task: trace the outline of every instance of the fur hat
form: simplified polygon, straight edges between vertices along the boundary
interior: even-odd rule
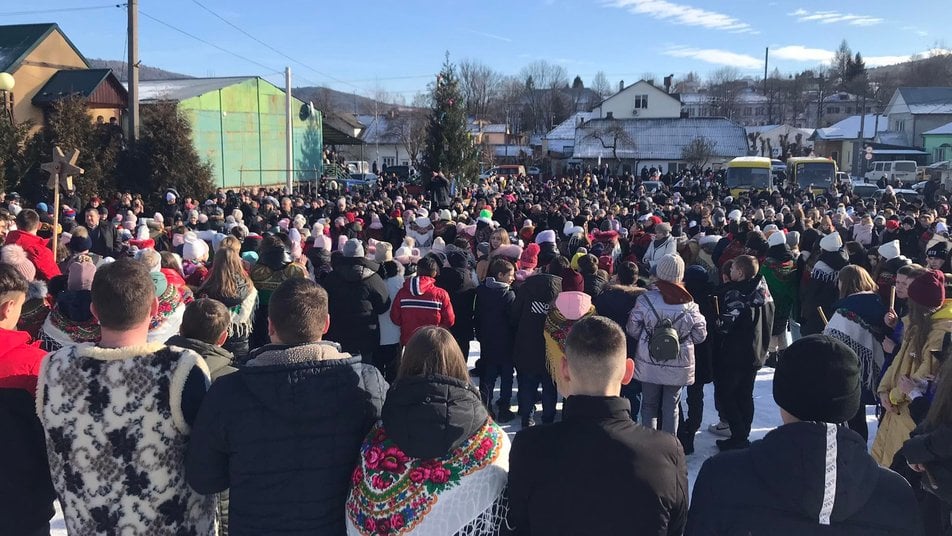
[[[822,250],[830,252],[835,252],[840,250],[843,245],[842,239],[838,232],[833,232],[823,237],[820,241],[820,246]]]
[[[554,230],[549,229],[547,230],[543,230],[537,234],[535,242],[540,245],[546,243],[556,244],[556,235]]]
[[[11,265],[28,281],[33,281],[36,276],[36,267],[29,259],[25,251],[20,245],[14,244],[10,244],[3,246],[0,250],[0,262]]]

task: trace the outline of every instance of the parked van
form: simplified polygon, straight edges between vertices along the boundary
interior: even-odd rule
[[[895,161],[877,161],[871,162],[865,176],[867,182],[877,183],[881,178],[886,177],[887,182],[893,183],[897,181],[904,184],[914,184],[917,180],[917,162],[909,160],[899,160]]]

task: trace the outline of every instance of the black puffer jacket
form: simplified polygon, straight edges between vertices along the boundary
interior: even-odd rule
[[[463,352],[464,357],[468,355],[469,343],[473,338],[474,330],[474,304],[476,292],[476,285],[470,271],[463,267],[444,267],[435,279],[436,286],[444,289],[449,294],[455,317],[454,323],[450,330]]]
[[[55,498],[46,452],[46,445],[41,424],[37,417],[35,400],[30,393],[22,389],[0,388],[0,433],[4,437],[0,442],[0,535],[39,534],[44,527],[48,531],[50,519],[54,516],[53,502]]]
[[[230,487],[229,531],[232,536],[267,534],[297,535],[344,534],[344,506],[362,440],[380,415],[387,385],[377,369],[339,351],[336,343],[321,342],[296,346],[269,345],[256,350],[245,367],[216,381],[207,394],[193,428],[186,461],[187,482],[199,493],[214,493]]]
[[[512,364],[513,350],[515,329],[510,323],[510,315],[515,298],[515,294],[509,285],[498,282],[492,277],[488,277],[476,290],[476,330],[480,345],[481,358],[492,364]]]
[[[529,374],[547,374],[544,332],[544,325],[550,308],[561,290],[561,277],[545,273],[541,273],[530,277],[518,288],[511,312],[511,322],[517,326],[514,348],[514,364],[519,372]]]
[[[404,378],[396,381],[388,392],[382,413],[382,422],[390,438],[409,456],[422,459],[431,459],[443,457],[479,430],[487,422],[488,414],[480,399],[478,391],[472,385],[454,378],[437,375]]]
[[[896,473],[879,467],[867,452],[865,443],[859,435],[845,427],[835,427],[835,450],[827,446],[828,424],[808,422],[799,422],[782,426],[772,431],[762,440],[754,442],[749,449],[722,453],[705,461],[695,483],[685,535],[734,535],[767,536],[851,535],[862,536],[893,535],[914,536],[922,534],[917,505],[911,487]],[[824,496],[827,489],[833,492],[832,505],[824,509]],[[828,470],[826,459],[835,455],[835,470]],[[835,488],[827,488],[826,483],[835,484]]]
[[[378,316],[388,311],[391,302],[387,287],[378,273],[379,265],[367,259],[335,256],[331,260],[333,269],[325,278],[322,285],[328,293],[331,324],[325,339],[339,343],[343,351],[355,354],[364,354],[365,358],[379,347],[380,338]]]

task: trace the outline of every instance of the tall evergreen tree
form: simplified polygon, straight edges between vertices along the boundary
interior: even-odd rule
[[[465,182],[474,180],[478,169],[478,150],[467,131],[467,118],[455,66],[450,62],[448,52],[442,68],[435,83],[431,85],[431,107],[427,130],[426,142],[423,153],[423,167],[428,171],[441,171],[449,175],[455,175]]]

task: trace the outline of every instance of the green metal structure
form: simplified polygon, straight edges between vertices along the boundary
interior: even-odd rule
[[[170,80],[142,82],[140,89],[141,101],[145,106],[151,101],[175,100],[190,120],[193,132],[193,143],[200,156],[213,165],[213,178],[217,186],[232,188],[284,184],[286,176],[285,141],[285,91],[260,77],[225,78]],[[313,181],[319,179],[323,171],[323,151],[322,118],[320,111],[309,109],[306,103],[294,97],[292,104],[294,181]]]

